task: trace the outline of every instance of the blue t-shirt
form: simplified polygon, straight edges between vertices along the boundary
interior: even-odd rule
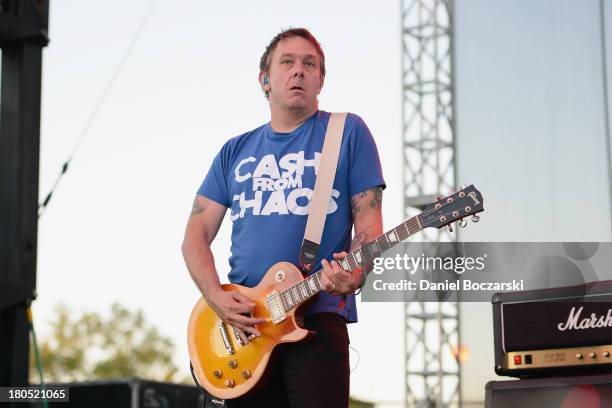
[[[231,209],[232,233],[229,280],[234,283],[250,287],[256,286],[270,267],[278,262],[287,261],[299,266],[299,259],[307,218],[309,204],[313,191],[325,134],[330,116],[328,112],[318,111],[290,133],[274,133],[269,123],[229,140],[217,155],[198,193]],[[373,137],[361,118],[353,114],[347,115],[336,174],[322,238],[314,271],[320,270],[320,258],[331,259],[333,253],[350,250],[352,219],[350,197],[364,191],[384,184],[379,157]],[[305,313],[337,312],[353,323],[357,319],[355,296],[334,296],[322,291],[317,301],[308,306]]]

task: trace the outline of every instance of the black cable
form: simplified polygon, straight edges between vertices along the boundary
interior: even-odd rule
[[[204,397],[204,403],[203,408],[221,408],[226,407],[225,401],[217,399],[213,400],[213,395],[204,389],[200,384],[194,372],[192,364],[190,360],[190,371],[194,382],[197,387],[202,393]]]
[[[74,155],[88,131],[91,127],[101,108],[125,64],[135,45],[159,1],[160,0],[152,0],[152,1],[145,15],[133,37],[125,53],[116,67],[110,80],[104,89],[85,125],[79,136],[75,145],[67,160],[64,163],[61,170],[48,194],[38,208],[38,218],[40,218],[46,209],[59,182],[65,174]]]

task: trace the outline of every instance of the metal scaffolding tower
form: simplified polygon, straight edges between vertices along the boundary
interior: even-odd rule
[[[402,112],[404,200],[405,216],[411,217],[419,213],[424,206],[453,191],[456,184],[455,169],[453,74],[453,0],[401,0],[402,56]],[[405,307],[404,345],[405,349],[405,407],[461,407],[459,303],[406,302]],[[424,231],[424,238],[430,242],[452,242],[456,237],[446,230],[429,230]]]

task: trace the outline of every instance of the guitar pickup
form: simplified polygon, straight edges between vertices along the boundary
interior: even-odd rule
[[[274,324],[277,324],[285,320],[287,317],[280,295],[279,291],[274,291],[266,295],[266,303]]]
[[[232,345],[227,332],[226,327],[223,321],[219,321],[218,324],[217,324],[227,352],[230,355],[234,353],[234,349]]]

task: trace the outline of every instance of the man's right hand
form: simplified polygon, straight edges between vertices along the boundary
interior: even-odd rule
[[[266,319],[246,316],[251,314],[255,306],[254,302],[246,296],[236,291],[224,291],[220,286],[218,289],[208,293],[207,302],[219,317],[226,323],[235,328],[242,340],[243,344],[247,344],[251,336],[257,337],[261,336],[260,332],[256,329],[255,325],[264,323]]]

